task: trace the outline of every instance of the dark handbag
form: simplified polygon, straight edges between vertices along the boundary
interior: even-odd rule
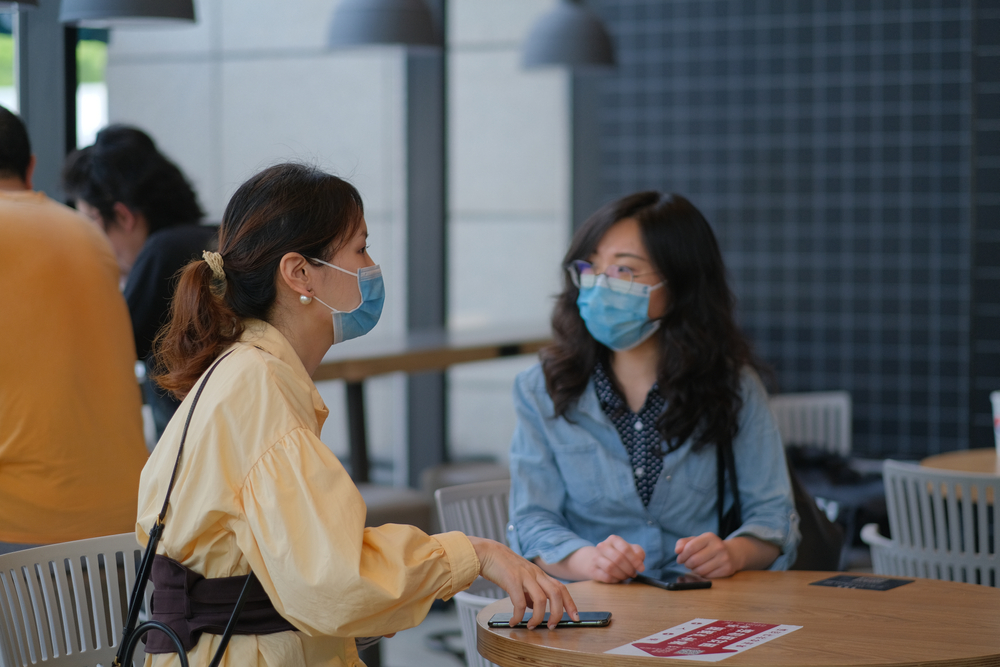
[[[180,461],[194,409],[209,378],[218,366],[231,352],[218,359],[208,371],[197,391],[186,419],[181,440],[164,501],[154,526],[149,532],[149,539],[140,564],[137,578],[130,595],[128,612],[119,649],[111,666],[116,667],[131,666],[134,652],[140,639],[151,630],[159,630],[167,636],[177,649],[178,657],[183,667],[188,667],[187,653],[180,638],[173,629],[160,621],[150,620],[137,625],[138,618],[146,587],[152,569],[154,556],[162,535],[171,492],[175,483]],[[217,667],[227,647],[247,598],[248,592],[255,577],[252,571],[248,576],[221,639],[220,644],[209,666]]]
[[[795,502],[796,510],[800,520],[799,527],[801,538],[795,563],[789,569],[795,570],[810,570],[833,571],[839,570],[842,550],[845,536],[843,528],[837,523],[830,520],[825,512],[818,507],[815,500],[801,481],[788,459],[786,449],[786,461]]]
[[[802,484],[789,462],[786,454],[786,466],[790,479],[796,510],[800,520],[799,527],[801,539],[796,560],[789,570],[820,570],[831,571],[838,570],[844,537],[843,529],[828,518]],[[719,536],[724,539],[741,525],[740,501],[735,463],[731,445],[717,446]],[[734,501],[728,513],[723,514],[725,476],[730,480]]]

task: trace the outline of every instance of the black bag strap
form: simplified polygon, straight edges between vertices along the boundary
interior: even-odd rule
[[[247,577],[246,581],[237,600],[232,614],[221,638],[220,643],[209,667],[218,667],[225,652],[229,642],[234,632],[240,615],[244,607],[251,584],[255,579],[255,575],[252,570]]]
[[[152,567],[153,560],[163,531],[170,498],[176,479],[183,450],[194,410],[209,379],[221,362],[233,352],[230,351],[218,359],[207,371],[194,397],[186,419],[179,447],[161,510],[152,529],[141,561],[135,584],[130,595],[128,612],[123,632],[123,639],[112,665],[114,667],[131,667],[133,654],[140,638],[148,632],[155,629],[164,632],[178,648],[178,657],[183,667],[188,667],[187,655],[179,638],[171,628],[159,621],[147,621],[137,626],[138,617]],[[256,575],[251,571],[243,588],[210,667],[217,667],[228,644],[246,600],[250,582]]]
[[[730,443],[716,444],[717,462],[717,510],[719,530],[719,537],[724,539],[742,525],[741,504],[735,463],[731,442]],[[724,513],[725,480],[728,474],[733,500],[733,505],[728,513]]]

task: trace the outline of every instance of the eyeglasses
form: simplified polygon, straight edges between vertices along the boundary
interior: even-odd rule
[[[583,260],[573,260],[565,267],[573,284],[578,288],[589,288],[595,286],[598,275],[604,275],[607,279],[608,287],[614,291],[624,293],[629,293],[636,278],[656,273],[652,271],[637,273],[629,267],[617,265],[611,265],[601,274],[596,273],[592,264]]]

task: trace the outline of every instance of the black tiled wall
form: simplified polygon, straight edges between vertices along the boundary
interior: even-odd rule
[[[989,391],[1000,389],[1000,2],[980,0],[975,5],[973,30],[974,40],[974,194],[973,201],[972,348],[971,385],[972,411],[972,441],[977,444],[988,444],[992,430],[990,410],[986,409]]]
[[[966,1],[591,0],[588,4],[604,18],[617,44],[620,66],[600,83],[601,181],[605,200],[648,187],[682,193],[702,209],[719,235],[740,304],[740,321],[786,392],[848,388],[854,399],[854,451],[860,455],[911,458],[972,446],[990,446],[988,388],[1000,388],[1000,22],[998,2]]]

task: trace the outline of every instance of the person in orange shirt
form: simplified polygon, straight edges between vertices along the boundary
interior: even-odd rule
[[[141,399],[134,369],[136,358],[127,308],[118,287],[118,264],[104,236],[80,214],[31,189],[35,161],[25,127],[16,115],[0,106],[0,372],[0,554],[33,546],[126,532],[133,527],[140,472],[147,458],[142,430]]]

